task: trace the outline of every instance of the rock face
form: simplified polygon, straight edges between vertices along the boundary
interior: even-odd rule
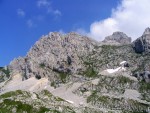
[[[132,44],[135,51],[137,53],[150,52],[150,28],[146,28],[142,36],[135,40]]]
[[[131,42],[131,38],[127,36],[127,35],[122,32],[114,32],[111,36],[107,36],[104,40],[103,42],[107,44],[111,44],[110,45],[112,44],[117,45],[121,45],[119,44],[124,45],[132,43]]]
[[[74,33],[73,32],[65,35],[55,32],[51,33],[49,33],[49,35],[44,36],[38,41],[35,44],[30,50],[25,58],[18,58],[11,62],[10,66],[9,66],[11,70],[21,72],[23,75],[23,79],[27,79],[31,77],[32,76],[36,76],[38,79],[42,77],[46,77],[48,76],[50,80],[53,80],[58,77],[55,75],[60,74],[67,74],[76,73],[78,69],[80,69],[83,67],[81,58],[79,57],[87,55],[88,52],[92,51],[93,48],[96,43],[97,42],[93,41],[87,37]]]
[[[149,71],[145,71],[141,73],[138,73],[138,72],[132,75],[132,76],[136,77],[139,81],[144,81],[148,83],[150,83],[150,72]]]

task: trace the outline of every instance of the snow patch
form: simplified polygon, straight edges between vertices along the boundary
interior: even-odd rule
[[[124,64],[125,62],[126,64],[126,61],[122,61],[121,63],[120,61],[120,65]]]
[[[68,102],[72,104],[74,104],[74,102],[69,100],[65,100]]]
[[[109,73],[113,73],[117,72],[122,68],[120,67],[119,67],[115,69],[107,69],[106,71]]]

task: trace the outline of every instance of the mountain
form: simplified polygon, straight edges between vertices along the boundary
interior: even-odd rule
[[[141,37],[132,42],[131,43],[131,38],[122,32],[116,32],[105,38],[103,42],[98,42],[88,37],[73,32],[66,34],[62,34],[58,32],[51,32],[47,35],[41,37],[31,48],[25,57],[20,57],[13,60],[8,66],[0,68],[0,112],[4,113],[9,112],[21,113],[25,112],[30,113],[48,113],[46,112],[55,113],[110,113],[149,113],[150,101],[150,64],[149,41],[150,30],[148,27]]]
[[[115,32],[110,36],[104,37],[106,38],[102,41],[106,44],[111,45],[113,44],[116,45],[124,45],[132,43],[131,42],[131,38],[127,36],[127,35],[122,32]]]
[[[133,42],[133,46],[135,50],[137,53],[150,52],[150,28],[146,28],[142,36],[137,39]]]

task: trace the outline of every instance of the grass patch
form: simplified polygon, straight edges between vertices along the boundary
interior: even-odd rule
[[[43,63],[41,63],[39,64],[40,68],[45,68],[45,64]]]
[[[66,83],[66,78],[69,76],[68,73],[62,72],[60,72],[58,73],[60,78],[63,83]]]
[[[0,98],[6,98],[19,95],[22,95],[24,93],[20,90],[16,90],[18,91],[14,91],[8,92],[4,94],[0,95]]]
[[[24,111],[28,112],[26,113],[31,113],[35,112],[35,111],[31,105],[23,103],[19,101],[9,100],[11,99],[5,99],[2,104],[1,107],[0,111],[2,112],[3,111],[8,111],[6,112],[11,111],[12,113],[12,109],[15,108],[16,109],[16,113],[22,113]]]
[[[122,84],[133,83],[134,81],[129,79],[129,78],[122,76],[118,76],[117,79],[118,79],[118,83]]]
[[[150,83],[140,82],[139,92],[140,91],[141,92],[150,91]]]
[[[91,67],[89,67],[83,72],[83,76],[84,75],[87,77],[92,77],[90,78],[95,77],[99,74],[98,73],[97,70],[96,72],[94,68],[90,66]]]

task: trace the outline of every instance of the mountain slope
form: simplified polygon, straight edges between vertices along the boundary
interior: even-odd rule
[[[0,70],[2,76],[2,80],[0,86],[0,107],[2,108],[2,112],[6,111],[11,112],[21,112],[25,111],[29,113],[37,111],[40,112],[44,112],[48,111],[50,112],[91,113],[95,112],[98,113],[102,112],[125,113],[123,112],[132,113],[143,113],[147,113],[150,106],[150,53],[146,49],[140,53],[136,51],[136,41],[131,42],[131,38],[121,32],[117,32],[112,35],[108,37],[102,42],[97,42],[85,36],[80,35],[76,33],[61,34],[56,32],[54,32],[47,35],[41,37],[30,50],[25,57],[20,57],[12,61],[4,70]],[[147,38],[142,41],[142,46],[148,48],[149,31],[147,28],[144,33],[141,37],[143,37],[146,35]],[[61,100],[61,102],[57,102],[58,97]],[[25,109],[19,106],[26,106]],[[7,79],[3,79],[7,75]],[[109,44],[112,42],[113,40],[113,44]],[[29,108],[30,111],[26,110]],[[47,94],[51,96],[47,96]],[[37,108],[34,106],[38,106]]]

